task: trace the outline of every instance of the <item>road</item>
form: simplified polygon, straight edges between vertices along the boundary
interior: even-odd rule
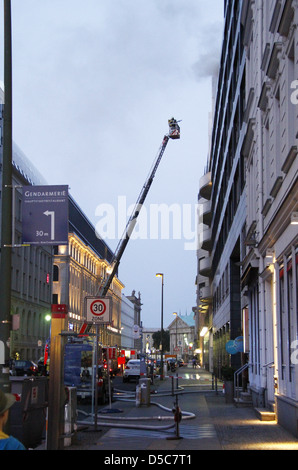
[[[122,374],[121,376],[120,374],[112,378],[114,389],[114,393],[115,399],[119,393],[128,394],[135,400],[135,396],[136,386],[138,383],[138,381],[132,379],[128,382],[123,382]],[[171,375],[176,376],[177,375],[190,380],[190,381],[195,383],[199,381],[200,369],[193,369],[191,365],[186,365],[179,368],[174,372],[168,371],[168,375],[171,376]],[[87,415],[92,413],[92,404],[90,399],[88,400],[78,401],[78,406],[79,414]],[[102,409],[107,407],[107,405],[98,404],[98,408],[99,414]],[[153,380],[158,382],[159,378],[157,377]]]

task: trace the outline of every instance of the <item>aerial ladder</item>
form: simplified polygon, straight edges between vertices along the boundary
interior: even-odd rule
[[[169,133],[165,135],[152,168],[144,184],[137,200],[133,211],[128,221],[123,235],[119,242],[112,259],[111,266],[112,266],[111,271],[104,283],[100,286],[99,293],[100,297],[105,297],[107,294],[114,277],[117,272],[123,254],[131,236],[137,221],[139,214],[144,203],[150,188],[163,155],[166,149],[169,139],[180,139],[180,127],[177,120],[172,118],[168,120],[169,129]]]
[[[162,143],[159,149],[158,154],[154,162],[151,170],[143,186],[127,224],[123,234],[114,253],[111,263],[111,270],[107,277],[100,286],[97,293],[98,297],[106,297],[114,277],[117,274],[120,262],[123,254],[135,227],[140,212],[148,193],[165,150],[170,139],[180,139],[180,127],[177,120],[173,118],[168,120],[169,129],[169,133],[164,136]],[[88,334],[92,326],[91,324],[83,323],[78,336],[84,336]]]

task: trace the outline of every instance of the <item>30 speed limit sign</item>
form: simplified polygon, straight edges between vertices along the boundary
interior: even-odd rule
[[[106,323],[110,323],[110,317],[111,299],[106,297],[102,298],[100,297],[86,297],[86,312],[87,322],[106,324]]]

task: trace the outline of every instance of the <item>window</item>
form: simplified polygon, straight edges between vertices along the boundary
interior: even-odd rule
[[[53,268],[53,280],[54,282],[58,282],[59,280],[59,267],[56,265],[54,265]]]

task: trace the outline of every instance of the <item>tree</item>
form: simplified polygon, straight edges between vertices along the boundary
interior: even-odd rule
[[[170,350],[170,337],[169,330],[163,330],[162,339],[163,347],[163,351],[165,352]],[[152,334],[153,342],[153,344],[154,348],[159,350],[160,349],[161,337],[161,332],[160,330]]]

